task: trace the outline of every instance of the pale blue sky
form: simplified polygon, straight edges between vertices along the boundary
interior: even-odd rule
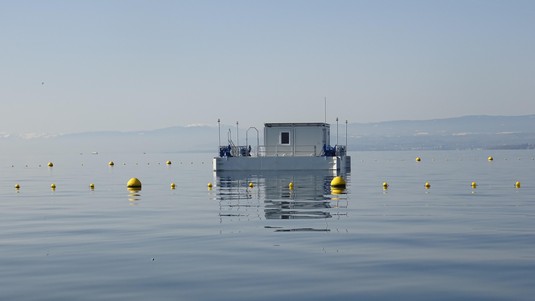
[[[0,8],[0,96],[2,101],[0,133],[63,133],[104,130],[140,130],[192,124],[217,124],[217,118],[230,125],[238,121],[244,126],[261,126],[263,122],[294,121],[322,121],[324,117],[324,96],[328,101],[328,121],[333,122],[335,117],[352,122],[371,122],[404,119],[428,119],[480,114],[499,115],[535,114],[535,1],[182,1],[107,1],[0,1]]]

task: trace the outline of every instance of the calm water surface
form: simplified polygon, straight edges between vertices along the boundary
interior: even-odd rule
[[[214,175],[211,170],[211,154],[59,154],[34,156],[14,155],[0,157],[0,299],[9,300],[358,300],[532,300],[535,292],[535,153],[531,151],[452,151],[448,152],[353,152],[352,173],[345,175],[349,184],[345,191],[331,191],[329,185],[333,175],[325,172],[266,173],[260,174],[226,173]],[[128,191],[125,186],[130,177],[138,177],[144,185],[141,191]],[[386,192],[381,188],[384,181],[391,184]],[[513,186],[517,180],[523,185],[519,190]],[[428,191],[423,187],[426,181],[432,185]],[[475,190],[470,187],[472,181],[479,183]],[[207,182],[215,183],[213,189],[207,189]],[[45,166],[50,160],[54,163],[53,169]],[[493,162],[486,161],[489,155],[495,156]],[[288,182],[294,182],[294,190],[289,189]],[[50,188],[51,183],[58,185],[54,192]],[[176,183],[176,190],[169,189],[172,182]],[[96,184],[93,191],[88,188],[90,183]],[[414,162],[417,155],[423,161]]]

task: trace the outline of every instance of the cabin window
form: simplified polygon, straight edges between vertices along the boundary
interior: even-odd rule
[[[290,133],[288,132],[281,132],[280,135],[280,144],[286,145],[290,144]]]

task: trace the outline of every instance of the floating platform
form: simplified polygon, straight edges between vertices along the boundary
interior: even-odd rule
[[[213,171],[279,171],[302,170],[328,170],[350,172],[351,168],[351,157],[347,155],[347,145],[340,145],[330,146],[330,125],[326,123],[316,123],[265,123],[264,128],[264,145],[259,145],[258,132],[255,128],[248,128],[256,130],[257,136],[257,144],[254,148],[247,143],[248,139],[246,131],[246,145],[237,146],[232,142],[230,131],[227,145],[219,147],[219,156],[213,159]]]

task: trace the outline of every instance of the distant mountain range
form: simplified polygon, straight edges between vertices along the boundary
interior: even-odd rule
[[[347,127],[347,142],[350,150],[442,150],[465,149],[535,149],[535,114],[525,116],[467,116],[455,118],[412,121],[394,121],[371,123],[350,123]],[[22,136],[4,135],[0,136],[0,145],[4,151],[22,149],[38,151],[63,151],[67,149],[78,152],[208,152],[216,153],[219,138],[217,126],[176,126],[157,130],[145,131],[119,132],[115,131],[90,132],[51,136],[47,135],[39,136],[34,135]],[[222,125],[221,132],[222,144],[226,144],[229,128],[235,139],[235,127]],[[346,137],[345,123],[338,126],[338,142],[345,145]],[[337,141],[335,124],[331,124],[331,145]],[[240,129],[240,144],[245,144],[245,130]],[[249,138],[249,144],[256,145],[256,136]]]
[[[435,150],[442,149],[446,150],[455,149],[523,149],[535,147],[535,115],[526,115],[524,116],[467,116],[454,118],[412,121],[394,121],[374,123],[356,123],[348,125],[348,143],[353,150],[395,150],[426,149]]]

